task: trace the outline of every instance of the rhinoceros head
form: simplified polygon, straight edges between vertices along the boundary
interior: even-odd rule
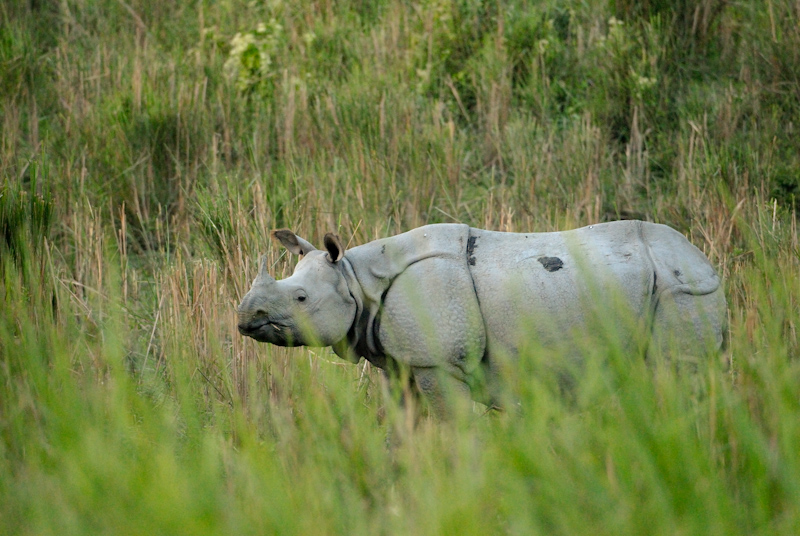
[[[261,342],[268,342],[282,346],[329,346],[343,341],[354,321],[357,309],[355,301],[348,289],[341,264],[344,256],[344,248],[338,236],[328,233],[324,239],[326,251],[318,250],[308,242],[287,229],[272,231],[272,237],[300,259],[291,277],[278,281],[272,278],[267,271],[266,257],[262,257],[259,272],[250,289],[238,307],[238,326],[240,333]]]

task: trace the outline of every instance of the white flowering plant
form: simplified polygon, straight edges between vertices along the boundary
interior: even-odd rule
[[[230,41],[231,48],[224,66],[225,73],[236,85],[239,90],[244,93],[258,92],[263,94],[272,92],[272,81],[278,72],[279,54],[285,40],[283,27],[272,17],[267,23],[260,22],[255,30],[243,33],[236,33]]]

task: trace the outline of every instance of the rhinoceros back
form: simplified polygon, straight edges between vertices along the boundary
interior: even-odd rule
[[[583,334],[592,322],[592,317],[612,303],[624,305],[624,315],[643,319],[651,304],[654,267],[641,231],[641,222],[624,221],[594,225],[570,231],[545,233],[503,233],[471,229],[469,263],[486,328],[489,353],[515,353],[521,343],[533,342],[547,347],[557,347]]]
[[[692,344],[692,340],[706,338],[700,324],[712,325],[712,340],[720,340],[725,327],[725,302],[718,276],[706,257],[681,234],[667,226],[639,221],[616,221],[563,232],[541,233],[502,233],[470,229],[468,259],[486,328],[487,354],[516,354],[521,344],[531,343],[545,347],[575,351],[575,342],[596,329],[606,336],[609,326],[623,340],[635,343],[638,334],[651,330],[676,333]],[[683,308],[679,314],[656,311],[666,295]],[[693,332],[686,331],[684,324],[695,325]]]

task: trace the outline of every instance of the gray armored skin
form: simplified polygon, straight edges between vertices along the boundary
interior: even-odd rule
[[[292,276],[278,282],[268,275],[264,258],[258,275],[238,308],[239,332],[260,341],[283,346],[331,346],[339,356],[356,364],[362,357],[386,371],[409,370],[411,380],[428,400],[434,412],[447,415],[449,397],[470,398],[492,406],[498,402],[500,367],[513,363],[519,352],[529,347],[552,352],[555,359],[579,358],[587,337],[609,332],[632,351],[644,351],[648,357],[661,352],[698,357],[721,349],[728,311],[719,277],[704,254],[679,233],[666,225],[635,221],[615,221],[563,232],[537,233],[505,233],[475,229],[463,224],[435,224],[345,250],[338,236],[328,233],[321,251],[287,229],[272,231],[272,237],[300,259]]]

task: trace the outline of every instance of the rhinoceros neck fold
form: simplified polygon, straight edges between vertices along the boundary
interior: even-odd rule
[[[469,226],[462,224],[436,224],[418,228],[399,235],[371,242],[351,249],[342,260],[343,272],[351,293],[357,304],[356,318],[348,336],[349,345],[356,354],[364,357],[382,369],[385,364],[385,354],[378,337],[379,317],[384,297],[396,278],[411,265],[429,258],[451,258],[463,260],[469,237]]]
[[[335,353],[345,360],[357,363],[361,356],[371,361],[379,353],[372,332],[373,325],[377,315],[377,307],[374,311],[369,306],[369,302],[365,299],[365,295],[350,261],[345,257],[341,258],[340,265],[348,290],[356,305],[356,314],[352,325],[344,341],[333,346]]]

